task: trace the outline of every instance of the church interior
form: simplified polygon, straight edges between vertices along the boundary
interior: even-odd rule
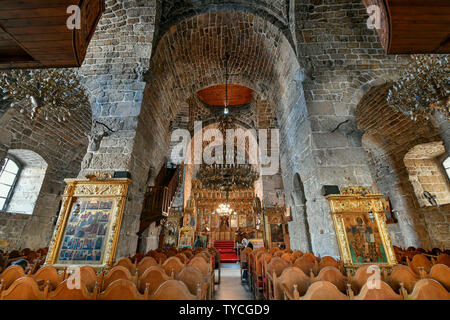
[[[421,1],[377,0],[48,0],[0,1],[0,300],[450,300],[450,8],[448,0]]]

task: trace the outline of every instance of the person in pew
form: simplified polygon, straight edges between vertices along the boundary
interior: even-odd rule
[[[203,243],[199,237],[197,237],[196,241],[194,243],[194,249],[199,248],[203,248]]]
[[[19,259],[21,260],[17,260],[11,263],[11,265],[17,265],[22,267],[25,273],[27,272],[29,268],[29,264],[27,260],[23,259]]]

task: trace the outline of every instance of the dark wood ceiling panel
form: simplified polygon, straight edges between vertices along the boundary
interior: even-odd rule
[[[14,0],[0,0],[0,34],[7,34],[9,39],[0,42],[0,69],[14,68],[73,67],[79,66],[83,63],[88,45],[100,18],[105,8],[105,0],[24,0],[20,1]],[[67,28],[66,23],[71,14],[66,13],[67,8],[72,5],[79,5],[81,9],[81,30],[71,30]],[[24,55],[28,57],[27,63],[22,63]],[[13,56],[15,51],[18,57]]]
[[[372,5],[376,5],[381,8],[382,22],[382,29],[378,30],[381,42],[387,53],[392,54],[435,53],[450,53],[450,0],[435,0],[431,1],[417,0],[362,0],[366,7]]]
[[[234,84],[228,84],[228,104],[230,107],[237,106],[241,106],[246,105],[252,102],[253,98],[253,90],[246,87]],[[226,96],[226,89],[224,84],[221,85],[213,86],[202,90],[198,92],[200,99],[205,103],[210,106],[225,106]]]

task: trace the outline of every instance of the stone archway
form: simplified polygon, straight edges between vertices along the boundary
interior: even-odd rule
[[[380,192],[390,197],[392,205],[398,216],[398,224],[387,225],[393,235],[394,245],[406,247],[412,246],[425,248],[440,247],[445,244],[438,239],[442,239],[441,232],[438,226],[440,221],[447,215],[449,205],[425,209],[421,207],[410,179],[405,161],[405,157],[413,147],[426,143],[433,143],[443,141],[439,130],[432,121],[423,120],[413,121],[405,115],[393,111],[386,101],[387,92],[392,84],[385,83],[370,88],[362,97],[356,109],[356,122],[359,129],[365,132],[362,145],[368,157],[371,174]]]

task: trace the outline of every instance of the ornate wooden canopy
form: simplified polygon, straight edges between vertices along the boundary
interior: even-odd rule
[[[373,5],[380,7],[381,21],[381,29],[377,29],[382,45],[388,54],[437,53],[450,53],[450,1],[446,0],[434,0],[430,1],[418,0],[362,0],[366,7]]]
[[[87,48],[99,20],[105,8],[105,0],[0,0],[0,69],[19,68],[71,67],[81,66],[84,60]],[[73,5],[79,6],[81,19],[80,29],[75,28],[71,30],[67,25],[67,21],[72,22],[71,16],[76,12],[67,9]]]

